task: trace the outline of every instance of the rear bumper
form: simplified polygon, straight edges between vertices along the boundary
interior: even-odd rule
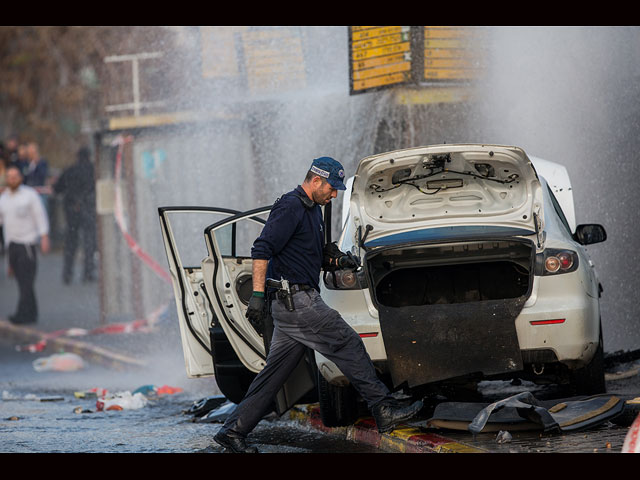
[[[523,353],[523,361],[535,363],[555,356],[555,360],[572,369],[582,368],[590,362],[598,347],[600,330],[600,315],[598,299],[586,295],[579,271],[563,275],[544,277],[535,277],[531,296],[516,319],[515,324],[519,348]],[[323,292],[326,301],[340,312],[348,323],[361,335],[364,344],[372,360],[385,374],[388,370],[387,353],[378,318],[378,311],[373,307],[368,290],[341,292],[333,290]],[[335,364],[316,353],[317,365],[327,380],[333,383],[344,382],[345,378]],[[531,324],[532,321],[563,319],[563,323],[541,324]],[[544,354],[546,350],[554,355]]]
[[[535,277],[532,295],[516,320],[516,329],[521,350],[533,350],[548,349],[554,352],[559,362],[571,368],[581,368],[590,362],[598,346],[600,338],[600,315],[598,299],[585,294],[585,290],[581,282],[579,272],[548,277]],[[536,322],[555,319],[559,323],[541,324]]]

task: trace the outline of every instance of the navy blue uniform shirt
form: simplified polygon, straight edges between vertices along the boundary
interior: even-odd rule
[[[266,278],[272,278],[278,280],[282,278],[288,280],[290,284],[304,284],[314,288],[319,291],[319,280],[323,257],[324,228],[321,207],[315,203],[311,208],[306,207],[296,195],[301,195],[308,198],[302,187],[298,187],[292,191],[285,194],[275,202],[267,221],[259,237],[255,240],[251,252],[251,258],[269,260]]]

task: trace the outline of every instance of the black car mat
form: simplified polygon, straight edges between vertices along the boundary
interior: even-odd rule
[[[589,397],[574,397],[567,399],[539,401],[529,392],[524,392],[493,403],[444,402],[436,406],[433,416],[427,422],[429,426],[448,429],[469,431],[473,434],[503,430],[517,431],[522,430],[560,431],[565,432],[583,430],[613,419],[624,411],[625,402],[616,396],[603,394]]]

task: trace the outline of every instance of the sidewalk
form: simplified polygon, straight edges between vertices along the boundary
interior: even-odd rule
[[[14,278],[8,276],[8,255],[0,256],[0,337],[20,347],[36,344],[48,334],[69,329],[79,329],[90,331],[103,327],[115,326],[101,324],[99,282],[83,283],[81,279],[81,265],[77,258],[75,277],[69,285],[62,283],[62,270],[63,260],[61,251],[53,251],[46,255],[39,254],[35,288],[39,311],[38,323],[25,325],[12,325],[7,318],[15,311],[19,292]],[[144,366],[146,362],[145,358],[152,347],[157,350],[163,339],[172,338],[174,344],[179,335],[173,304],[171,303],[163,314],[169,317],[160,322],[150,331],[136,331],[128,333],[114,334],[105,333],[76,336],[60,335],[46,340],[45,352],[54,353],[61,350],[76,353],[93,362],[111,367]]]

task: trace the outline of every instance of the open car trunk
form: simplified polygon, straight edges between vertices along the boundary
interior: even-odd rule
[[[395,387],[405,383],[411,387],[473,374],[490,375],[521,370],[523,365],[515,327],[515,321],[531,291],[536,246],[528,239],[504,238],[434,244],[408,244],[371,250],[365,257],[371,293],[379,312],[379,318],[392,379]]]

